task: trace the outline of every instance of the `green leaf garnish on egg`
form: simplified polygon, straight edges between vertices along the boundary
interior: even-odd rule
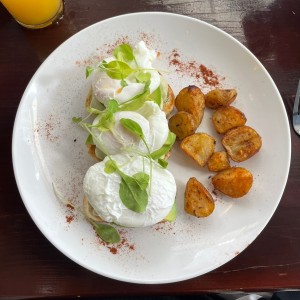
[[[141,181],[133,176],[132,177],[125,174],[121,172],[117,172],[120,174],[121,178],[120,188],[119,191],[119,195],[124,205],[129,209],[138,213],[141,213],[145,211],[148,203],[148,195],[144,185],[144,182],[142,186],[140,185]]]
[[[129,62],[134,60],[134,56],[132,48],[129,44],[122,44],[116,48],[115,49],[113,52],[113,54],[116,58],[118,60],[126,62]]]

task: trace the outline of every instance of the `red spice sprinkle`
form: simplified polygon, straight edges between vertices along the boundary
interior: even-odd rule
[[[214,87],[219,85],[219,80],[217,75],[213,73],[213,71],[209,69],[205,66],[202,63],[200,66],[200,70],[201,72],[205,83],[211,86],[215,86]]]
[[[74,216],[72,215],[68,216],[66,216],[66,220],[68,224],[69,222],[69,224],[74,220]]]
[[[173,49],[170,55],[169,56],[169,65],[172,66],[176,67],[176,72],[179,72],[181,76],[188,76],[196,78],[198,82],[198,84],[202,83],[205,87],[209,86],[210,87],[219,87],[220,85],[220,81],[221,79],[219,75],[214,73],[213,71],[202,64],[198,64],[195,60],[189,61],[185,61],[181,59],[181,55],[179,53],[177,49]]]

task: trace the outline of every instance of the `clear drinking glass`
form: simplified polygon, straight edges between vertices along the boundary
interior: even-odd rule
[[[5,7],[18,23],[24,27],[34,29],[43,28],[52,24],[62,17],[63,13],[63,0],[0,0]]]

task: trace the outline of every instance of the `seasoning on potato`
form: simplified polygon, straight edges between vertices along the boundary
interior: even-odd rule
[[[187,213],[194,216],[199,217],[206,217],[210,215],[214,211],[215,205],[214,201],[211,195],[207,190],[196,178],[192,177],[187,183],[185,191],[184,202],[184,208]]]
[[[184,111],[180,111],[174,115],[169,119],[169,127],[170,131],[174,133],[177,137],[180,140],[188,136],[193,134],[197,128],[196,123],[195,125],[194,117],[190,114]]]
[[[228,106],[235,100],[237,96],[237,92],[236,89],[216,89],[212,90],[206,94],[205,95],[205,105],[210,108],[215,109],[216,109],[223,106]]]
[[[219,108],[213,113],[212,118],[213,124],[215,128],[218,133],[223,134],[227,132],[229,130],[233,128],[245,125],[247,119],[243,112],[242,112],[238,109],[232,106],[226,106],[224,107]]]
[[[262,140],[259,134],[252,128],[245,125],[240,127],[234,128],[228,131],[224,136],[222,140],[222,144],[226,150],[231,159],[237,162],[241,162],[247,160],[259,151],[262,145]]]
[[[194,85],[189,85],[181,90],[175,99],[175,107],[176,107],[178,111],[184,111],[189,113],[194,117],[196,126],[197,127],[199,126],[202,120],[204,113],[205,106],[205,102],[204,95],[200,89],[200,88]]]
[[[209,159],[207,163],[207,166],[210,171],[218,172],[228,168],[230,167],[230,163],[228,155],[225,151],[217,151],[219,152],[214,152]]]
[[[214,153],[215,147],[216,142],[214,138],[209,135],[205,133],[195,133],[195,134],[188,136],[181,141],[180,147],[185,153],[197,162],[200,166],[204,167],[212,154]]]
[[[239,198],[247,194],[252,186],[253,180],[253,176],[250,171],[244,168],[240,167],[233,167],[224,170],[215,175],[212,179],[212,183],[215,188],[224,194],[233,198]]]

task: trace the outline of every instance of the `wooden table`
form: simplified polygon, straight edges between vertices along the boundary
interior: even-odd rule
[[[17,108],[25,88],[34,73],[47,56],[66,39],[89,25],[107,18],[126,13],[145,11],[161,11],[178,13],[206,21],[224,30],[236,38],[252,51],[268,70],[278,87],[290,119],[297,84],[300,77],[300,0],[268,0],[256,1],[248,0],[232,1],[228,0],[190,1],[169,0],[161,1],[130,1],[66,0],[64,17],[59,25],[36,31],[27,30],[19,26],[0,5],[0,125],[0,167],[1,196],[0,207],[0,297],[13,299],[51,296],[64,297],[156,295],[177,295],[221,291],[270,291],[300,287],[300,139],[291,128],[292,155],[290,171],[287,185],[278,209],[267,226],[254,242],[242,253],[225,265],[205,275],[186,281],[173,284],[159,285],[138,285],[120,282],[99,276],[81,267],[60,253],[42,234],[37,228],[26,211],[17,189],[12,168],[11,149],[12,129]]]

